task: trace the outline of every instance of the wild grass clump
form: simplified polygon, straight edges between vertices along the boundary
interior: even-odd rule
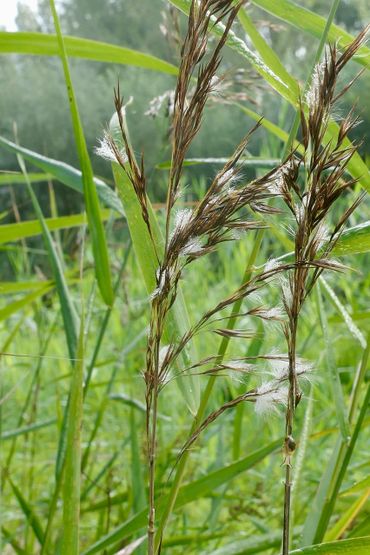
[[[347,146],[347,135],[358,122],[351,113],[341,121],[336,141],[327,140],[328,125],[335,105],[351,84],[336,93],[336,84],[339,73],[364,42],[367,31],[362,32],[341,54],[334,45],[329,48],[323,61],[315,69],[311,85],[300,105],[300,115],[303,151],[291,151],[283,163],[247,184],[241,176],[239,163],[251,135],[260,125],[255,126],[240,143],[228,161],[215,177],[195,208],[176,210],[176,204],[183,191],[181,181],[186,154],[201,126],[204,108],[219,79],[216,74],[221,62],[221,52],[233,23],[243,2],[235,3],[225,0],[208,0],[191,3],[187,32],[181,50],[181,62],[173,100],[171,140],[172,150],[165,217],[165,237],[163,253],[158,252],[152,231],[148,209],[145,173],[143,160],[138,164],[127,134],[124,118],[124,107],[118,87],[115,97],[115,106],[122,138],[123,150],[112,136],[107,134],[97,152],[119,164],[127,176],[134,190],[157,257],[156,286],[150,296],[151,310],[144,372],[146,409],[147,457],[149,481],[148,555],[160,552],[165,521],[156,540],[156,504],[155,481],[159,395],[169,380],[188,372],[217,375],[226,370],[251,374],[256,370],[256,359],[269,361],[273,370],[272,379],[228,401],[197,424],[182,448],[177,462],[205,428],[225,411],[245,401],[254,402],[257,416],[272,410],[277,403],[286,407],[284,447],[285,484],[282,555],[288,555],[290,539],[290,503],[292,480],[292,456],[297,448],[294,433],[294,415],[303,394],[299,382],[312,370],[311,365],[297,357],[297,337],[300,314],[305,300],[324,271],[346,272],[348,268],[330,257],[348,219],[364,197],[364,192],[337,218],[333,228],[329,230],[330,215],[333,205],[357,180],[345,178],[347,166],[356,150],[356,146]],[[282,198],[291,215],[290,232],[294,242],[293,262],[268,261],[262,271],[244,282],[235,292],[219,302],[181,337],[172,336],[169,342],[164,342],[164,330],[169,312],[176,300],[180,279],[186,279],[187,267],[199,258],[215,251],[221,243],[239,239],[246,232],[266,227],[266,217],[281,212],[270,202],[276,197]],[[228,316],[233,319],[245,317],[279,321],[286,339],[287,354],[267,354],[227,361],[217,354],[192,363],[186,368],[181,367],[180,356],[194,336],[224,319],[220,313],[230,306],[239,309]],[[273,307],[257,306],[239,313],[243,301],[273,280],[281,290],[284,311]],[[249,330],[220,327],[210,330],[226,339],[246,339],[252,336]],[[212,27],[225,20],[222,33],[209,53],[207,48]],[[250,217],[252,213],[263,214],[263,220]]]
[[[370,226],[361,186],[370,190],[370,176],[354,142],[349,141],[358,122],[356,107],[339,119],[339,106],[352,83],[344,69],[351,60],[368,67],[367,28],[353,39],[331,24],[339,3],[334,0],[327,22],[314,14],[303,22],[302,9],[291,2],[289,18],[278,2],[268,7],[303,30],[322,34],[311,73],[304,88],[291,76],[251,19],[249,2],[228,0],[172,0],[160,27],[178,59],[177,67],[143,52],[63,36],[54,1],[49,0],[57,37],[15,33],[8,41],[0,30],[0,53],[18,44],[19,51],[40,54],[41,44],[54,45],[61,57],[81,171],[28,149],[0,136],[0,145],[17,155],[21,173],[0,177],[25,184],[37,220],[24,222],[14,194],[10,196],[16,223],[0,225],[2,242],[22,239],[21,249],[12,245],[2,255],[14,269],[17,283],[1,281],[0,288],[8,304],[0,306],[0,318],[8,323],[0,332],[3,384],[0,399],[2,463],[1,486],[5,509],[1,525],[5,553],[62,555],[190,553],[220,555],[268,552],[286,555],[299,546],[307,555],[341,553],[365,554],[370,548],[368,516],[369,483],[363,461],[368,456],[366,418],[370,400],[368,373],[370,346],[366,300],[366,257],[370,247]],[[154,171],[148,163],[154,153],[139,153],[126,117],[132,101],[122,98],[122,79],[114,92],[115,113],[94,153],[110,163],[117,191],[93,175],[69,68],[68,56],[82,52],[100,62],[107,57],[167,73],[174,81],[141,112],[150,137],[152,119],[166,106],[165,157]],[[221,104],[227,104],[234,124],[241,114],[252,120],[223,159],[192,158],[207,128],[207,117],[221,116]],[[295,109],[279,115],[279,126],[241,103],[258,107],[255,74],[250,79],[227,63],[226,46],[247,63]],[[59,216],[51,178],[79,192],[86,202],[87,215]],[[36,177],[27,170],[30,161],[45,172],[52,219],[46,218],[32,186]],[[199,185],[188,165],[203,163]],[[79,235],[59,230],[72,225],[80,225]],[[288,134],[284,117],[295,119]],[[166,183],[166,198],[158,190],[158,183]],[[39,232],[43,242],[28,243]],[[241,28],[248,34],[250,42],[241,39]],[[220,117],[219,134],[227,135]],[[333,35],[338,42],[324,46]]]

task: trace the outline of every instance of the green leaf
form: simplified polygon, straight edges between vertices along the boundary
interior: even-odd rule
[[[3,432],[0,437],[1,441],[7,440],[21,435],[27,434],[34,431],[50,426],[56,423],[57,421],[55,418],[44,421],[36,422],[32,424]]]
[[[142,510],[146,505],[146,492],[145,481],[143,475],[143,467],[140,450],[140,445],[138,435],[138,428],[134,406],[131,406],[130,413],[130,433],[131,455],[131,482],[133,502],[133,512],[136,513]],[[142,551],[142,549],[138,551]]]
[[[227,544],[215,550],[204,552],[200,555],[250,555],[268,550],[274,548],[278,548],[281,543],[281,532],[275,532],[277,533],[262,534],[257,537],[252,537]]]
[[[261,120],[261,115],[239,103],[232,103],[237,107],[249,117],[253,120],[257,122],[261,122],[261,126],[278,138],[285,144],[287,143],[289,137],[288,133],[272,122],[265,117]],[[293,146],[301,155],[304,151],[303,145],[301,145],[298,141],[294,141]]]
[[[114,394],[112,393],[108,395],[110,399],[118,401],[131,407],[139,411],[144,415],[146,414],[146,405],[138,400],[127,395],[123,393],[118,393]],[[162,420],[171,421],[171,418],[159,412],[157,413],[157,417]]]
[[[75,139],[79,160],[81,166],[85,204],[86,208],[89,230],[91,238],[95,264],[95,272],[100,292],[105,302],[108,306],[112,305],[114,295],[113,291],[109,261],[109,257],[104,229],[100,213],[99,201],[94,182],[94,177],[81,122],[70,73],[67,53],[60,27],[59,21],[55,6],[54,0],[50,0],[50,5],[53,16],[55,29],[58,39],[59,51],[63,67],[71,114]]]
[[[12,224],[5,224],[0,226],[0,244],[16,241],[21,239],[38,235],[43,232],[43,227],[39,220],[31,220]],[[68,216],[63,216],[55,218],[44,218],[44,223],[49,231],[64,229],[86,225],[87,221],[85,213]],[[101,216],[104,221],[110,217],[110,210],[101,210]]]
[[[359,498],[354,501],[349,508],[345,511],[335,523],[331,529],[326,533],[325,537],[325,541],[332,541],[341,538],[352,524],[357,517],[363,507],[366,503],[370,495],[370,488],[368,488]]]
[[[363,555],[368,555],[370,548],[370,536],[366,537],[358,538],[314,545],[295,550],[290,552],[290,555]]]
[[[8,480],[10,484],[14,494],[27,521],[31,527],[36,537],[42,546],[44,535],[42,528],[41,523],[38,517],[29,503],[25,498],[22,493],[9,477],[8,476]]]
[[[370,488],[370,476],[367,476],[366,478],[358,482],[344,490],[342,490],[340,495],[343,496],[352,495],[355,493],[361,492],[365,489]]]
[[[241,166],[250,167],[256,167],[273,168],[280,163],[280,159],[269,159],[257,157],[249,157],[247,158],[240,158],[239,162]],[[196,165],[207,164],[211,164],[222,165],[226,164],[229,160],[229,158],[189,158],[184,160],[184,167]],[[166,170],[171,168],[171,161],[170,160],[163,162],[156,165],[156,169],[166,169]]]
[[[6,173],[0,172],[0,185],[4,185],[6,186],[14,184],[25,184],[26,180],[22,174],[17,172]],[[30,182],[32,183],[36,182],[37,183],[51,180],[54,176],[50,173],[28,173],[28,177]],[[0,140],[1,143],[1,137]]]
[[[321,480],[314,499],[304,525],[303,534],[303,543],[308,544],[314,541],[319,543],[324,537],[338,497],[339,491],[355,448],[360,431],[363,429],[363,425],[370,401],[370,385],[366,383],[366,394],[361,404],[359,412],[357,413],[360,395],[365,384],[366,373],[369,365],[370,347],[370,332],[367,338],[367,346],[363,353],[361,363],[357,371],[351,395],[351,403],[349,411],[349,423],[354,426],[349,443],[343,441],[341,437],[338,438],[333,451]]]
[[[40,297],[49,292],[54,286],[41,286],[40,288],[33,292],[22,297],[22,298],[15,301],[7,304],[4,308],[0,309],[0,321],[5,319],[11,316],[12,314],[17,312]]]
[[[260,55],[266,66],[273,70],[275,74],[279,76],[296,94],[299,94],[299,87],[296,81],[289,73],[284,66],[275,52],[268,44],[259,32],[254,25],[245,8],[241,8],[238,14],[238,18],[245,31],[248,35],[257,51]]]
[[[136,66],[145,68],[151,70],[176,75],[178,71],[177,67],[167,62],[149,54],[111,44],[78,37],[64,36],[66,51],[68,57],[76,57],[93,61]],[[59,55],[58,41],[56,35],[43,33],[19,32],[8,32],[0,31],[0,54],[6,54],[10,53],[38,55],[45,56],[55,56]]]
[[[176,472],[161,519],[160,519],[156,536],[156,546],[161,541],[166,524],[175,505],[176,500],[184,475],[187,462],[190,455],[191,450],[186,450],[182,455],[178,463]],[[210,397],[214,387],[217,378],[214,374],[209,379],[202,393],[198,410],[191,427],[190,432],[188,437],[191,437],[204,417]],[[241,281],[241,285],[245,283],[250,279],[260,248],[265,230],[259,230],[256,234],[253,248],[247,262],[245,271]],[[233,303],[229,317],[226,325],[227,329],[234,329],[237,319],[234,315],[239,313],[243,299],[238,299]],[[226,354],[230,340],[229,335],[222,338],[219,346],[217,356],[218,363],[221,364]]]
[[[333,290],[322,275],[321,275],[319,279],[319,283],[323,285],[328,297],[331,301],[339,313],[342,319],[346,325],[349,332],[360,345],[364,350],[366,347],[366,339],[362,333],[353,320],[353,316],[350,315]]]
[[[252,0],[252,3],[271,14],[301,30],[321,39],[326,23],[326,19],[315,13],[289,0]],[[332,24],[328,36],[328,41],[332,43],[338,42],[339,46],[343,48],[353,41],[354,37],[339,26]],[[364,45],[353,59],[365,67],[370,68],[370,49]]]
[[[20,146],[0,136],[0,145],[9,151],[17,154],[21,154],[23,158],[48,173],[56,179],[79,193],[83,193],[83,181],[81,171],[65,163],[46,157],[26,148]],[[93,177],[97,193],[100,199],[107,207],[111,208],[122,215],[124,215],[122,204],[120,200],[116,194],[105,182],[98,178]]]
[[[81,432],[83,408],[83,384],[84,362],[84,319],[82,314],[77,352],[77,360],[72,372],[70,395],[67,418],[67,432],[63,494],[63,529],[62,552],[71,555],[79,555],[79,532],[80,510],[81,470]]]
[[[335,405],[337,418],[343,441],[346,442],[350,439],[350,432],[348,419],[346,414],[347,410],[344,399],[343,391],[335,359],[334,351],[330,336],[325,308],[324,307],[319,282],[316,286],[318,308],[320,323],[325,345],[325,355],[327,368],[331,377],[330,382]]]
[[[333,249],[333,254],[338,256],[363,253],[370,251],[370,221],[366,221],[343,232],[340,238]]]
[[[64,329],[70,358],[74,360],[76,351],[77,335],[78,318],[65,278],[61,262],[58,256],[57,251],[54,247],[52,238],[49,230],[45,222],[42,211],[36,196],[33,191],[31,183],[29,182],[27,173],[23,158],[17,154],[19,164],[23,174],[27,182],[27,187],[32,203],[34,209],[38,218],[42,231],[43,238],[54,277],[55,283],[59,298],[64,325]]]
[[[194,501],[207,495],[255,465],[275,450],[281,446],[283,440],[279,439],[260,449],[248,456],[234,463],[210,473],[191,483],[181,487],[174,507],[179,508],[186,504]],[[92,555],[103,551],[107,547],[137,532],[146,525],[148,508],[145,509],[99,540],[82,553],[82,555]],[[157,510],[159,514],[165,505],[167,500],[162,498],[158,503]]]
[[[3,526],[1,526],[1,532],[3,536],[3,538],[7,541],[4,543],[9,543],[12,547],[14,551],[18,555],[27,555],[26,551],[22,548],[16,540],[14,536],[16,536],[16,533],[12,533]]]
[[[55,286],[55,281],[46,281],[42,282],[38,281],[21,281],[19,282],[0,282],[0,294],[12,294],[30,290],[37,290],[41,287],[51,287]]]

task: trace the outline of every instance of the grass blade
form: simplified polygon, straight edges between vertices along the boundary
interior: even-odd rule
[[[9,477],[8,479],[14,494],[25,516],[26,520],[30,525],[32,529],[40,544],[42,545],[44,537],[44,534],[42,528],[41,523],[39,519],[28,502],[23,496],[21,491],[13,482]]]
[[[93,61],[136,66],[151,70],[174,75],[178,72],[177,67],[152,55],[116,45],[78,37],[70,36],[64,36],[66,51],[68,57],[75,57]],[[59,47],[56,35],[44,33],[22,32],[8,32],[0,31],[0,54],[28,54],[40,56],[55,56],[59,55]]]
[[[223,546],[218,549],[203,553],[200,555],[250,555],[263,552],[274,548],[278,548],[281,542],[281,533],[270,533],[268,534],[262,534],[255,538],[254,537],[234,542]]]
[[[56,250],[53,245],[53,241],[49,230],[45,222],[41,208],[30,184],[27,178],[27,173],[23,159],[18,155],[19,164],[24,175],[27,181],[27,188],[35,211],[41,226],[44,241],[53,273],[59,297],[64,326],[69,354],[71,359],[75,359],[76,354],[77,336],[78,317],[73,304],[64,275],[62,265],[58,257]]]
[[[370,403],[370,386],[368,383],[365,396],[363,401],[348,444],[339,437],[334,448],[334,450],[321,481],[311,509],[306,519],[303,532],[303,544],[308,544],[322,541],[328,527],[329,521],[334,509],[341,485],[350,461]],[[351,402],[349,413],[349,421],[352,426],[354,420],[359,402],[359,394],[364,384],[366,372],[369,364],[370,346],[370,333],[367,339],[367,345],[364,351],[359,369],[352,389]]]
[[[299,95],[299,86],[297,82],[289,73],[284,66],[275,52],[268,44],[259,32],[254,25],[245,8],[241,8],[238,14],[238,18],[243,28],[250,38],[256,50],[260,55],[266,66],[273,70],[275,74],[279,76],[289,87],[293,91],[295,95]]]
[[[158,546],[159,544],[168,519],[175,505],[176,501],[184,475],[187,462],[190,455],[190,450],[186,450],[182,455],[178,464],[174,480],[161,518],[158,527],[156,542]],[[190,437],[204,417],[208,402],[214,387],[216,380],[216,376],[211,376],[208,381],[206,386],[202,394],[198,410],[194,420],[188,437]],[[241,281],[242,284],[248,280],[252,273],[252,269],[255,263],[262,240],[264,231],[261,230],[256,233],[254,247],[248,260],[244,274]],[[236,318],[231,315],[239,313],[241,306],[241,300],[236,302],[232,305],[231,314],[227,322],[227,329],[231,329],[235,328]],[[218,362],[221,363],[227,351],[230,338],[226,336],[223,337],[218,350]]]
[[[324,539],[328,542],[335,540],[340,539],[356,518],[367,501],[370,495],[370,488],[368,488],[344,513],[334,525],[326,534]]]
[[[370,221],[366,221],[343,232],[343,233],[333,249],[333,255],[342,256],[369,252],[370,248]]]
[[[336,409],[337,418],[343,441],[346,442],[350,439],[350,433],[348,419],[346,413],[346,409],[342,387],[335,360],[333,346],[330,338],[326,313],[324,307],[319,283],[317,283],[316,289],[318,310],[321,328],[325,345],[325,352],[326,364],[331,378],[330,381],[331,387]]]
[[[239,161],[240,165],[246,167],[253,167],[274,168],[280,163],[280,159],[276,159],[270,158],[270,159],[259,157],[241,157]],[[186,158],[184,162],[183,166],[186,167],[205,164],[223,165],[227,163],[229,159],[227,158]],[[157,169],[167,170],[171,168],[171,160],[167,160],[156,165]]]
[[[44,228],[40,221],[41,220],[31,220],[12,224],[5,224],[0,227],[0,244],[17,241],[21,239],[38,235],[43,233]],[[63,216],[55,218],[43,218],[44,223],[49,232],[51,231],[81,226],[87,224],[86,213],[69,216]],[[110,217],[110,210],[102,210],[100,215],[104,221]]]
[[[47,287],[42,286],[37,290],[24,296],[16,301],[7,304],[4,308],[0,309],[0,321],[8,318],[13,314],[26,307],[35,300],[40,297],[49,292],[54,286],[45,286]]]
[[[320,40],[327,22],[325,18],[289,0],[252,0],[252,3],[271,14],[303,31],[309,33]],[[342,28],[336,25],[332,25],[328,34],[328,41],[332,43],[338,42],[339,46],[343,48],[353,41],[354,37]],[[364,45],[353,59],[358,63],[370,69],[370,49]]]
[[[24,176],[20,173],[14,172],[9,173],[0,173],[0,186],[2,185],[7,186],[13,184],[25,184],[26,182]],[[33,183],[46,182],[53,178],[52,174],[42,173],[29,173],[28,176],[30,182]],[[0,142],[1,144],[1,137]]]
[[[28,434],[31,432],[53,425],[57,422],[55,418],[43,421],[34,423],[29,425],[6,431],[1,434],[0,440],[2,441],[17,437],[21,435]]]
[[[62,552],[71,555],[79,555],[79,527],[80,505],[80,491],[81,485],[80,481],[81,467],[81,432],[83,408],[83,383],[84,361],[84,320],[82,316],[81,321],[77,353],[77,362],[73,370],[67,419],[67,434],[65,460],[65,472],[63,492],[63,529]]]
[[[314,545],[295,550],[289,553],[291,555],[356,555],[366,555],[369,553],[370,545],[370,536],[368,537],[358,538],[333,542]]]
[[[179,508],[184,505],[205,496],[216,488],[221,486],[252,467],[281,446],[283,440],[279,439],[238,461],[208,474],[195,481],[180,488],[175,507]],[[142,511],[104,537],[84,551],[81,555],[92,555],[95,553],[99,553],[104,549],[126,537],[138,532],[146,524],[147,512],[147,508]],[[158,504],[158,512],[163,511],[163,508],[166,503],[166,499],[162,499]]]
[[[71,78],[66,50],[55,5],[54,0],[50,0],[50,5],[53,16],[64,73],[70,108],[76,145],[82,172],[84,195],[89,229],[91,237],[95,263],[95,269],[98,285],[103,299],[109,307],[113,301],[113,292],[107,247],[105,234],[100,212],[98,196],[95,187],[93,177],[93,173],[80,118]]]
[[[0,136],[0,145],[7,150],[16,154],[20,154],[23,158],[49,174],[62,183],[74,190],[83,194],[83,180],[81,171],[63,162],[49,158],[33,151],[18,145],[5,138]],[[123,215],[124,213],[121,201],[113,190],[101,179],[95,177],[93,178],[97,193],[101,201],[108,207]]]

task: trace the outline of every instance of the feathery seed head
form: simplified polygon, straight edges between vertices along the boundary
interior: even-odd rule
[[[107,161],[119,163],[118,157],[119,155],[121,163],[127,163],[128,159],[126,152],[122,149],[115,148],[113,140],[109,133],[105,131],[103,135],[103,138],[99,139],[99,146],[95,147],[94,150],[95,154],[101,157]]]
[[[259,415],[268,415],[277,411],[277,405],[281,405],[286,406],[287,403],[288,391],[287,387],[283,386],[277,386],[273,380],[272,382],[264,382],[261,386],[257,388],[256,393],[255,412]]]
[[[204,251],[203,246],[199,238],[190,238],[189,240],[181,250],[179,255],[186,256],[197,256],[202,255]]]
[[[174,228],[173,235],[175,235],[184,229],[189,223],[192,217],[193,213],[194,212],[190,209],[184,209],[177,212],[175,218],[175,223]]]

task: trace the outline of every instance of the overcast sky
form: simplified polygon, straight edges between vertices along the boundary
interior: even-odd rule
[[[1,5],[0,10],[0,27],[4,28],[8,31],[16,31],[15,18],[17,14],[17,7],[18,3],[21,3],[27,5],[33,9],[37,9],[37,0],[21,0],[21,2],[18,0],[0,0]]]

